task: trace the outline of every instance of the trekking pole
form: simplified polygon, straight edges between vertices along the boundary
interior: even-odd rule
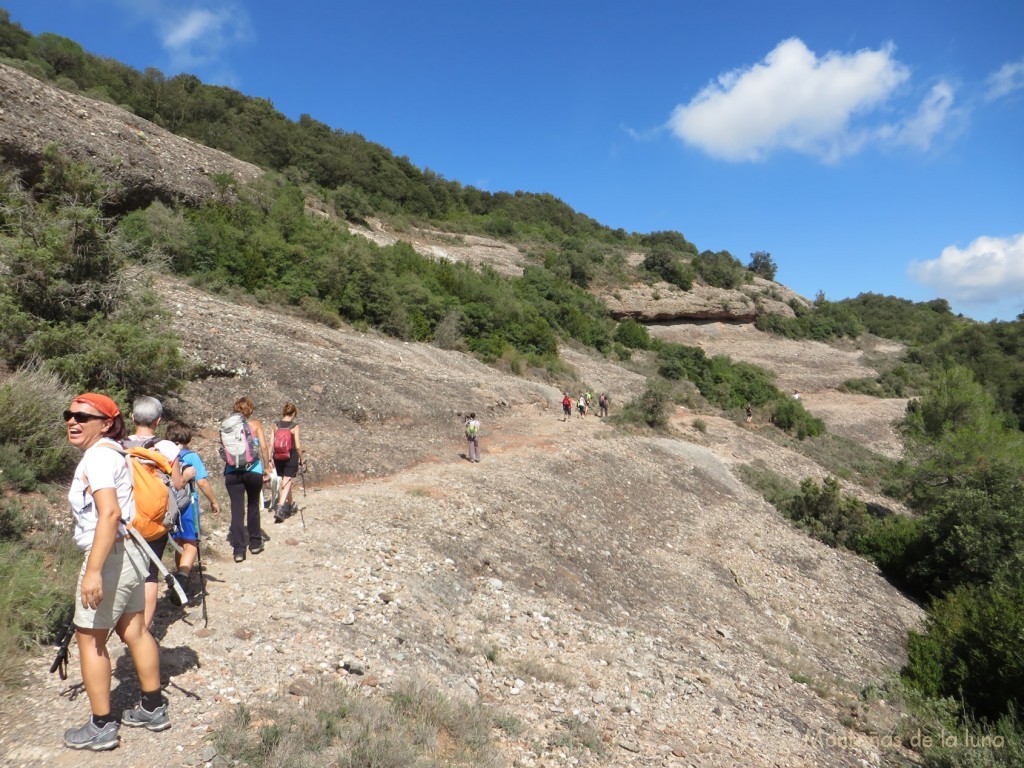
[[[201,599],[202,617],[204,624],[204,628],[208,626],[208,617],[205,586],[205,574],[202,562],[201,555],[202,546],[201,545],[202,538],[200,520],[199,507],[197,502],[196,525],[196,564],[199,574],[199,587]]]
[[[305,501],[306,495],[305,478],[306,466],[305,460],[300,463],[299,472],[299,476],[300,476],[303,494],[303,498]],[[304,529],[305,529],[304,516],[301,505],[299,508],[301,522]]]
[[[149,544],[141,534],[133,527],[129,526],[127,530],[132,537],[153,564],[155,564],[158,570],[164,578],[168,588],[174,590],[177,594],[181,601],[181,605],[187,605],[188,598],[181,586],[167,568],[162,559],[157,556]]]
[[[66,620],[62,623],[63,633],[58,645],[58,651],[49,669],[50,674],[58,672],[61,680],[66,680],[69,660],[69,649],[70,643],[75,633],[75,627],[73,623],[74,613],[74,604],[68,610],[66,614]]]

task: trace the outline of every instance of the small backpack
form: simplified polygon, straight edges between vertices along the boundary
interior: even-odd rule
[[[475,420],[469,420],[465,426],[465,430],[467,438],[474,438],[477,436],[479,429],[479,423]]]
[[[132,485],[134,512],[127,524],[136,530],[148,541],[153,541],[165,535],[174,525],[179,515],[179,508],[171,480],[172,464],[164,455],[155,449],[139,446],[126,448],[111,442],[110,447],[125,456]]]
[[[247,471],[259,461],[259,454],[255,437],[245,417],[236,412],[225,418],[220,424],[220,437],[221,441],[220,452],[221,457],[231,470]]]
[[[192,483],[188,483],[181,489],[174,488],[172,479],[173,463],[168,460],[168,466],[165,471],[162,466],[158,469],[166,476],[165,484],[179,511],[184,511],[191,505]],[[151,459],[153,453],[157,453],[166,460],[166,456],[158,451],[155,446],[162,438],[154,436],[146,439],[134,438],[126,438],[121,444],[129,455],[136,448],[146,449],[147,453],[140,458],[147,461]]]
[[[291,427],[284,428],[279,426],[274,433],[273,446],[273,458],[278,461],[285,461],[290,458],[293,447],[293,435]]]

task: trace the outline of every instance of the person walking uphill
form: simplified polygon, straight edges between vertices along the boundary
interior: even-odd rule
[[[161,694],[158,645],[144,622],[145,582],[149,559],[124,526],[134,512],[132,481],[127,462],[117,442],[126,436],[124,420],[115,402],[103,394],[87,393],[77,396],[63,414],[69,443],[83,453],[68,492],[74,523],[73,540],[86,554],[78,580],[73,623],[78,646],[83,684],[90,703],[91,717],[84,725],[64,731],[64,744],[70,748],[99,751],[118,747],[120,724],[161,731],[171,727],[166,705]],[[110,696],[112,669],[106,642],[112,628],[130,650],[142,693],[140,705],[123,713],[120,723],[111,711]]]
[[[181,546],[181,554],[176,557],[176,571],[174,575],[190,600],[195,596],[187,587],[193,567],[197,559],[200,533],[200,515],[199,492],[201,491],[208,501],[213,514],[219,514],[220,508],[208,478],[208,472],[199,454],[187,447],[192,438],[192,430],[188,425],[176,421],[168,424],[165,432],[167,439],[175,443],[179,449],[179,460],[183,467],[192,467],[195,471],[194,481],[190,485],[190,494],[189,507],[181,513],[177,527],[171,535]],[[172,603],[178,604],[180,599],[174,590],[169,590],[167,596]]]
[[[303,451],[301,445],[300,426],[295,420],[299,411],[293,402],[287,402],[283,408],[282,417],[275,425],[272,439],[275,470],[281,479],[281,484],[278,507],[274,511],[274,523],[279,523],[297,511],[298,507],[292,500],[294,481],[298,474],[302,460]]]
[[[253,555],[264,552],[260,514],[260,495],[265,477],[269,477],[270,457],[268,445],[261,422],[251,417],[256,407],[250,397],[241,397],[233,404],[233,414],[222,422],[221,429],[222,450],[226,459],[224,476],[226,489],[230,498],[231,518],[229,537],[235,562],[240,563],[246,559],[246,546]],[[244,443],[244,460],[232,462],[234,445],[240,438]],[[234,425],[229,428],[237,431],[232,437],[227,435],[226,431],[229,421]],[[231,455],[227,452],[229,439],[233,443]],[[234,418],[237,413],[242,419]]]
[[[476,413],[470,413],[469,417],[465,423],[465,434],[467,441],[467,459],[471,462],[477,463],[480,461],[479,438],[480,423],[476,418]]]
[[[179,458],[180,448],[170,440],[157,438],[155,431],[161,422],[163,414],[163,406],[157,398],[146,396],[140,396],[133,401],[132,418],[136,426],[136,433],[122,441],[125,448],[140,447],[152,448],[164,456],[172,467],[171,481],[175,490],[180,491],[187,488],[196,475],[196,471],[193,467],[182,468]],[[159,572],[156,564],[150,562],[145,588],[146,598],[144,617],[147,627],[151,627],[156,611],[156,606],[159,588]],[[149,542],[154,553],[158,558],[162,558],[168,542],[169,532]]]

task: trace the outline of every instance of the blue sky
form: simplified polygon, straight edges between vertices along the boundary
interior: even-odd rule
[[[821,289],[832,300],[872,291],[917,300],[946,297],[957,311],[981,320],[1014,318],[1024,307],[1024,4],[1018,0],[863,0],[857,3],[747,0],[517,1],[458,0],[354,2],[335,0],[0,0],[13,19],[35,34],[46,30],[71,37],[93,53],[172,75],[183,71],[269,100],[292,119],[305,113],[338,129],[354,131],[452,180],[490,190],[549,192],[604,224],[632,231],[679,230],[702,250],[727,250],[746,264],[753,251],[769,251],[779,267],[777,280],[811,298]]]

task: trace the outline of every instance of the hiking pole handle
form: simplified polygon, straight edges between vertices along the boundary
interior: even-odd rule
[[[64,633],[61,638],[57,653],[49,669],[49,673],[59,672],[59,676],[61,680],[66,680],[69,656],[69,649],[70,643],[75,634],[75,626],[73,622],[74,614],[74,607],[69,609],[67,621],[64,624]]]
[[[187,605],[189,601],[187,596],[181,586],[169,571],[161,559],[155,553],[149,544],[139,532],[134,527],[128,527],[128,531],[132,537],[142,550],[156,567],[163,577],[169,588],[174,590],[181,601],[181,605]]]

